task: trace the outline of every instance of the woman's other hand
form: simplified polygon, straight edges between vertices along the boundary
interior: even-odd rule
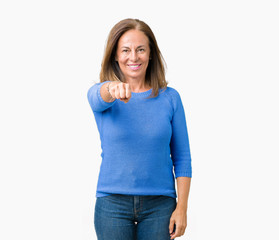
[[[184,235],[186,227],[187,227],[187,214],[186,210],[182,209],[176,208],[174,212],[172,214],[171,219],[170,217],[169,230],[171,239]],[[175,228],[175,232],[174,229],[174,227]],[[175,224],[175,227],[174,226]]]

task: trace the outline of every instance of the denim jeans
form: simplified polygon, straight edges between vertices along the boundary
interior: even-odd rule
[[[169,225],[171,216],[176,207],[177,203],[176,199],[171,197],[160,195],[135,195],[113,194],[112,195],[96,198],[94,217],[94,225],[98,240],[148,240],[146,239],[155,240],[170,240]],[[175,232],[175,224],[173,230]]]

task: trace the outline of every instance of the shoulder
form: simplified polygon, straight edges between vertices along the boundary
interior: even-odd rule
[[[163,89],[162,88],[160,93],[167,98],[167,99],[173,110],[175,112],[178,107],[182,104],[182,101],[178,90],[172,87],[167,86],[167,87]]]
[[[174,103],[178,101],[181,101],[181,98],[178,90],[173,87],[171,87],[167,86],[166,88],[162,89],[161,88],[161,93],[166,95],[169,100]]]

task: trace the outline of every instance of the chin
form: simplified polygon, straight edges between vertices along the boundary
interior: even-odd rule
[[[130,78],[128,77],[133,78],[140,78],[144,75],[140,74],[130,74],[125,76],[127,77]]]

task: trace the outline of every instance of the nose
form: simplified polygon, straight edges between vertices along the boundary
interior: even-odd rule
[[[135,62],[138,60],[138,56],[136,51],[134,50],[131,51],[130,59]]]

